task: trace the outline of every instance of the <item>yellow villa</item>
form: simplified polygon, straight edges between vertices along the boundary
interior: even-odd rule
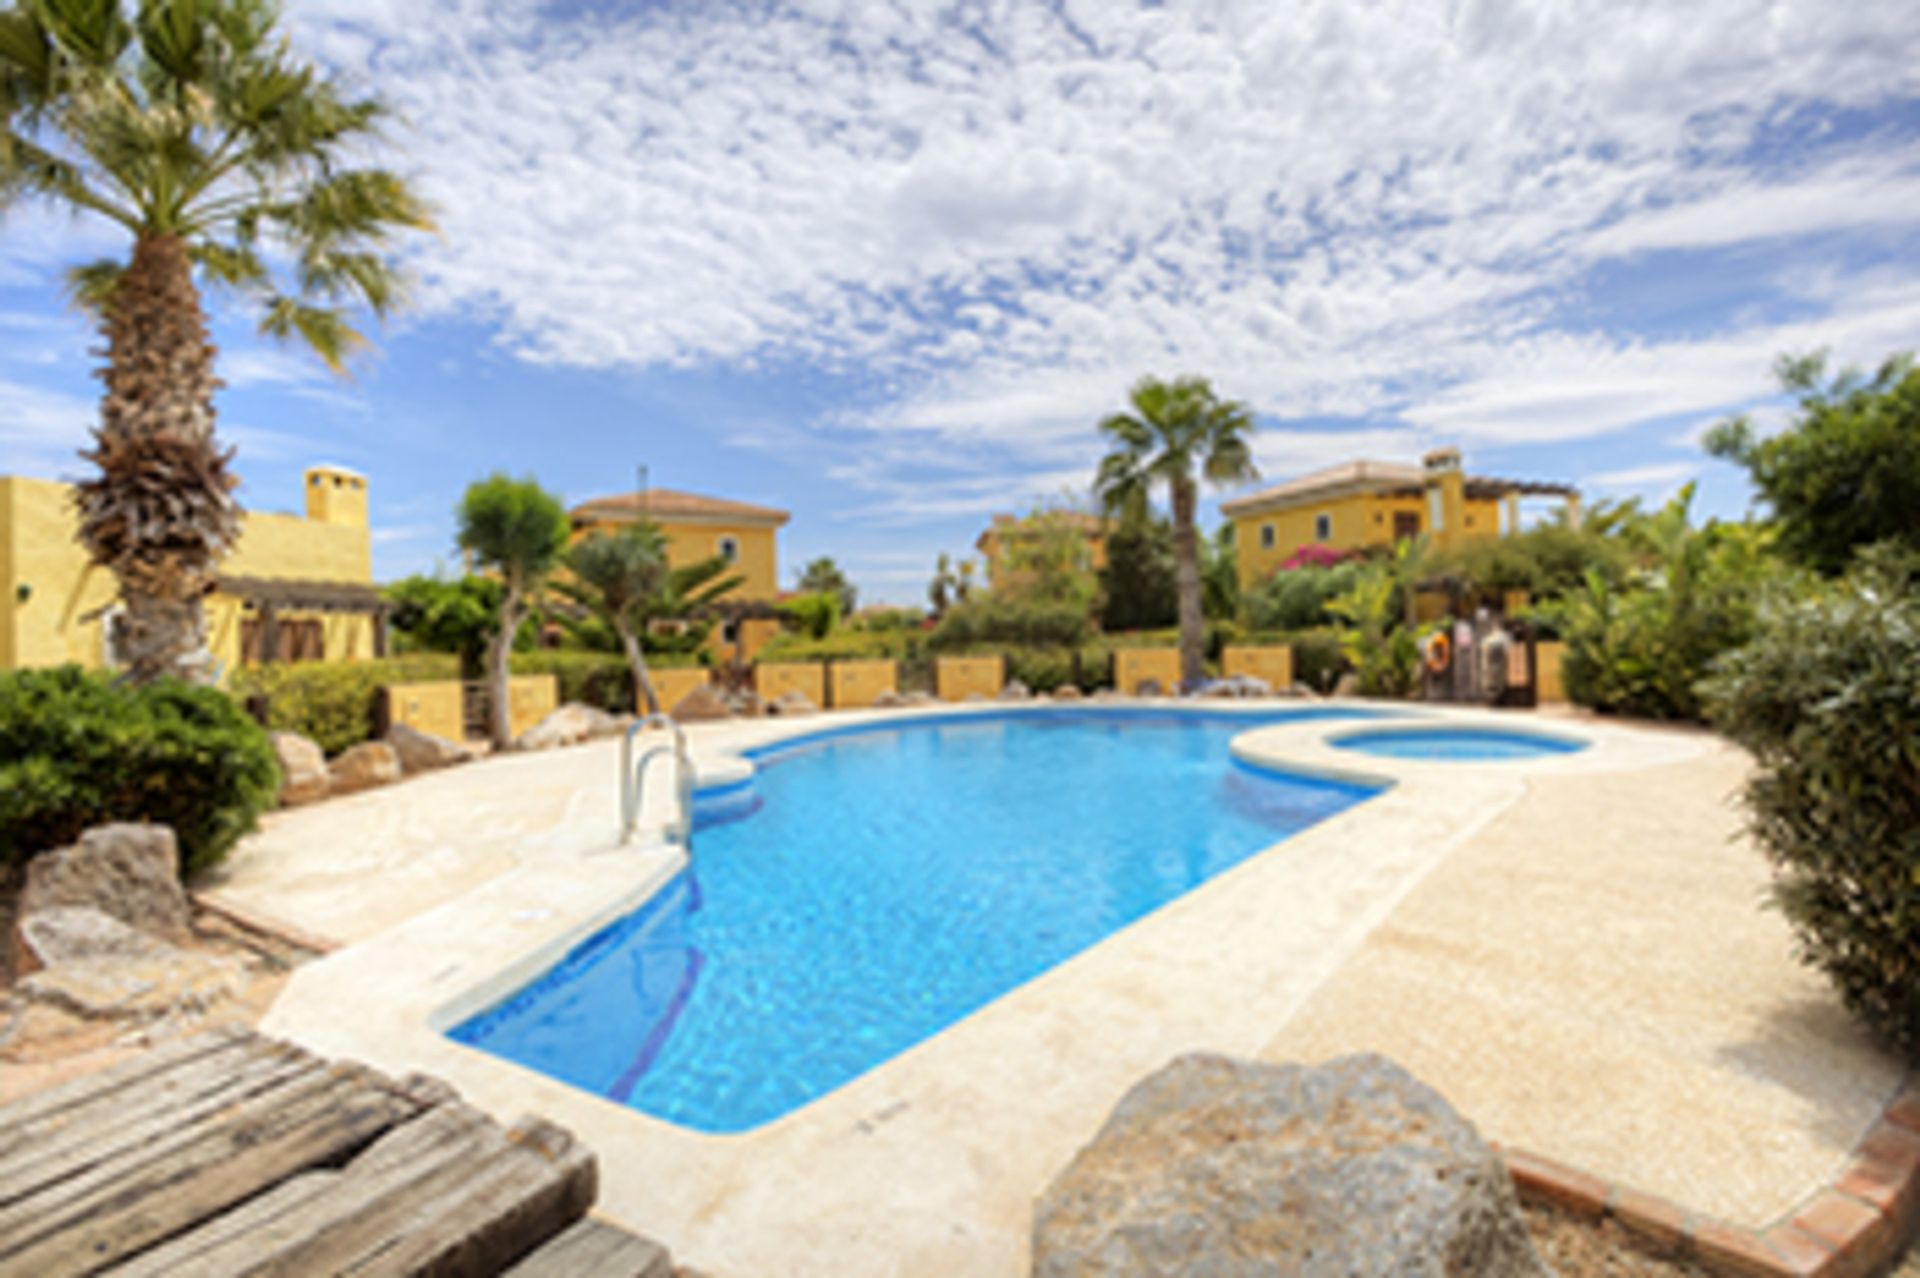
[[[385,604],[373,586],[366,478],[338,466],[315,466],[304,473],[305,516],[257,511],[244,514],[240,539],[221,566],[216,591],[207,601],[208,645],[222,678],[240,665],[266,661],[351,660],[383,655]],[[114,666],[110,643],[115,585],[111,574],[93,564],[77,540],[69,485],[22,476],[0,476],[0,670],[76,663],[90,669]]]
[[[1442,548],[1469,539],[1501,535],[1519,528],[1519,499],[1542,495],[1562,498],[1573,520],[1578,521],[1579,495],[1570,485],[1466,475],[1458,451],[1449,447],[1427,454],[1420,467],[1362,459],[1302,476],[1222,504],[1222,513],[1233,523],[1241,588],[1248,589],[1270,577],[1297,549],[1313,544],[1347,551],[1382,545],[1425,534]]]
[[[743,581],[723,598],[723,621],[714,631],[709,646],[733,660],[748,662],[778,633],[781,624],[771,611],[779,596],[777,531],[789,521],[788,511],[664,488],[649,488],[642,491],[591,499],[574,507],[570,513],[575,540],[597,532],[610,535],[642,519],[657,525],[665,536],[669,566],[679,568],[720,556]]]
[[[1107,521],[1099,516],[1079,511],[1059,510],[1041,512],[1024,518],[1010,514],[995,515],[989,527],[981,534],[974,545],[986,564],[988,586],[995,587],[1005,584],[1008,572],[1008,550],[1017,544],[1034,519],[1043,519],[1065,525],[1080,534],[1086,542],[1086,553],[1081,567],[1097,572],[1105,566]]]

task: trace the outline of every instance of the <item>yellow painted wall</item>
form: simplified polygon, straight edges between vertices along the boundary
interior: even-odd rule
[[[1277,691],[1288,689],[1293,685],[1293,653],[1291,648],[1283,645],[1273,646],[1255,646],[1229,645],[1222,649],[1222,673],[1227,677],[1246,675],[1263,680]]]
[[[1125,695],[1135,695],[1141,682],[1150,679],[1158,682],[1161,692],[1169,694],[1177,692],[1180,685],[1180,660],[1178,649],[1138,648],[1121,648],[1114,650],[1113,661],[1115,688]]]
[[[755,690],[764,701],[773,701],[790,691],[796,691],[807,698],[814,706],[824,708],[827,704],[825,693],[825,666],[817,662],[799,663],[762,663],[754,667]]]
[[[510,735],[517,737],[536,725],[557,707],[558,679],[552,675],[533,675],[529,676],[513,676],[508,680]]]
[[[883,693],[897,692],[897,663],[891,660],[865,660],[861,661],[836,661],[829,668],[829,683],[832,707],[838,709],[867,708]]]
[[[401,724],[457,742],[465,737],[462,684],[456,680],[387,685],[386,690],[388,723]]]
[[[68,485],[11,475],[0,479],[0,669],[43,667],[71,662],[95,669],[104,663],[99,621],[81,619],[114,601],[116,587],[110,573],[93,566],[76,539]],[[225,574],[280,579],[358,583],[371,583],[371,541],[364,519],[365,487],[358,489],[359,523],[332,522],[271,513],[245,514],[240,539],[220,568]],[[324,624],[327,660],[361,659],[373,656],[373,620],[365,615],[282,612],[283,618],[321,617]],[[206,606],[209,649],[225,672],[239,665],[241,604],[218,594]],[[344,518],[356,513],[350,493],[343,493],[333,517]],[[17,596],[22,583],[31,589],[25,602]]]
[[[648,673],[664,712],[670,713],[690,694],[698,688],[705,686],[711,681],[711,672],[704,667],[650,668]],[[645,705],[635,705],[636,713],[645,713]]]
[[[719,555],[721,539],[732,537],[738,544],[738,557],[726,574],[742,576],[743,582],[724,597],[731,598],[774,598],[779,594],[776,528],[771,527],[720,523],[680,523],[664,520],[654,520],[666,538],[669,567],[682,568]],[[611,537],[628,525],[618,521],[602,520],[583,526],[574,534],[575,541],[597,532]]]
[[[996,698],[1005,685],[1004,659],[997,655],[978,657],[940,657],[936,664],[936,694],[942,701],[959,702],[976,695],[989,699]]]
[[[757,658],[760,651],[783,631],[781,622],[774,618],[743,618],[738,623],[738,638],[736,643],[724,642],[721,624],[715,623],[702,647],[711,654],[716,662],[723,664],[737,659],[743,664],[752,664]]]
[[[1322,544],[1345,551],[1392,544],[1396,512],[1418,515],[1421,533],[1430,531],[1426,497],[1351,494],[1320,503],[1265,514],[1236,516],[1233,520],[1238,573],[1242,590],[1249,590],[1268,579],[1303,545]],[[1500,501],[1488,499],[1466,502],[1461,537],[1466,538],[1498,535]],[[1329,538],[1322,540],[1315,537],[1316,516],[1328,514],[1331,525]],[[1271,548],[1262,546],[1262,527],[1274,529]]]

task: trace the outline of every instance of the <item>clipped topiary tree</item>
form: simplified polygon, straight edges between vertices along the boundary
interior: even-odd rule
[[[1763,605],[1756,639],[1724,658],[1704,689],[1713,723],[1753,753],[1759,766],[1745,793],[1753,833],[1777,870],[1772,897],[1796,930],[1803,958],[1832,978],[1849,1009],[1912,1057],[1920,1057],[1920,594],[1914,590],[1913,563],[1884,552],[1867,555],[1848,579],[1799,598],[1777,598]]]
[[[144,686],[112,686],[103,677],[69,666],[0,675],[0,865],[17,864],[45,850],[71,843],[88,827],[115,821],[148,822],[170,826],[177,836],[183,876],[216,864],[273,802],[280,782],[278,763],[265,733],[223,692],[166,678]]]

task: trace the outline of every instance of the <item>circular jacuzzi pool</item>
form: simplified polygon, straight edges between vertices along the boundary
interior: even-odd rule
[[[1336,747],[1384,757],[1421,760],[1476,761],[1536,758],[1574,753],[1585,749],[1588,743],[1571,738],[1497,728],[1433,726],[1370,729],[1343,734],[1330,740]]]

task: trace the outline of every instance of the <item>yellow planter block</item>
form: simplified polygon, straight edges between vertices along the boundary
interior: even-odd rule
[[[1539,704],[1561,704],[1567,701],[1562,676],[1562,666],[1566,644],[1556,641],[1540,641],[1535,647],[1537,690],[1537,700]]]
[[[702,666],[679,668],[649,668],[649,675],[663,712],[671,713],[682,700],[698,688],[706,686],[710,681],[710,671]],[[636,705],[636,713],[645,713],[645,705]],[[639,694],[638,699],[644,702],[644,696]]]
[[[936,692],[940,700],[953,702],[964,701],[975,694],[990,700],[997,697],[1005,685],[1004,660],[1000,655],[979,657],[941,657],[936,663]]]
[[[832,707],[838,709],[869,708],[881,694],[897,692],[897,663],[891,660],[837,661],[828,668]]]
[[[1162,692],[1170,694],[1178,691],[1180,684],[1180,657],[1177,649],[1122,648],[1114,650],[1114,679],[1116,689],[1126,695],[1136,695],[1141,683],[1149,679],[1157,682]]]
[[[754,666],[755,690],[764,701],[773,701],[789,692],[798,692],[817,707],[824,708],[827,704],[825,692],[826,684],[824,664],[816,662],[800,663],[765,663]]]
[[[400,724],[456,742],[465,738],[462,683],[450,680],[388,685],[385,690],[388,724]]]
[[[1293,685],[1293,652],[1289,646],[1276,646],[1226,646],[1222,653],[1222,670],[1225,677],[1248,676],[1263,680],[1277,691],[1284,691]]]
[[[515,738],[536,725],[557,707],[557,677],[552,675],[534,675],[510,677],[508,691],[510,731]]]

